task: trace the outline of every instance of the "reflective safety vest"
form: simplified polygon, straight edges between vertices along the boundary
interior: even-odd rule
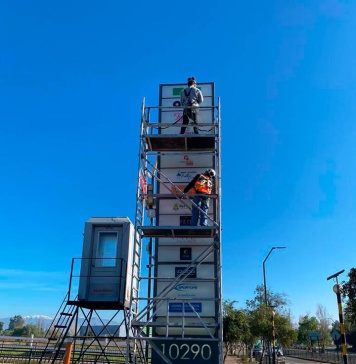
[[[213,186],[213,184],[211,180],[208,176],[201,174],[198,179],[195,183],[194,187],[197,193],[204,193],[211,194]]]

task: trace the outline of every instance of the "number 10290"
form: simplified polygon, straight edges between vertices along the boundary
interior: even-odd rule
[[[171,362],[176,364],[183,363],[188,364],[191,362],[195,364],[199,364],[218,363],[218,347],[217,342],[211,341],[208,342],[204,341],[184,341],[160,340],[155,342],[164,357],[168,358]],[[153,350],[152,355],[152,364],[159,364],[164,363],[160,355],[159,356],[155,350]]]

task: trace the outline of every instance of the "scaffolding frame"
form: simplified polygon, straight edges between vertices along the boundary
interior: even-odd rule
[[[199,108],[212,111],[213,119],[210,123],[199,123],[198,127],[211,128],[200,134],[173,134],[161,133],[162,128],[178,127],[176,124],[151,121],[153,111],[157,113],[178,108],[166,106],[146,106],[143,98],[141,108],[141,117],[138,170],[135,223],[136,245],[135,251],[139,257],[135,260],[141,262],[132,268],[132,276],[137,282],[146,281],[148,288],[148,295],[142,295],[138,289],[132,297],[132,314],[129,325],[132,330],[134,342],[139,343],[146,342],[157,354],[163,363],[172,363],[168,356],[158,347],[157,342],[163,339],[185,342],[206,341],[213,343],[217,347],[219,364],[223,362],[222,345],[221,246],[221,136],[220,98],[217,105]],[[181,155],[185,153],[194,154],[212,155],[214,162],[214,168],[217,173],[215,194],[210,197],[213,203],[213,219],[208,214],[209,226],[167,226],[155,225],[155,215],[158,201],[172,199],[189,206],[194,202],[190,201],[191,196],[180,191],[178,186],[169,179],[160,169],[158,161],[161,155]],[[195,238],[212,240],[200,254],[186,266],[177,277],[156,277],[152,270],[155,265],[155,258],[157,246],[153,249],[152,239],[167,238]],[[215,306],[215,314],[213,322],[209,322],[197,312],[191,299],[173,298],[168,296],[177,284],[190,281],[193,272],[209,258],[213,260],[215,274],[213,278],[199,278],[201,282],[211,281],[214,285],[215,298],[195,297],[194,301],[213,301]],[[141,275],[142,245],[145,239],[149,239],[148,250],[148,276]],[[180,303],[182,308],[182,316],[171,321],[168,307],[171,302]],[[158,281],[168,281],[163,291],[152,293],[152,287]],[[156,320],[156,312],[163,307],[166,311],[166,320],[162,322]],[[198,335],[186,335],[186,329],[197,329],[205,333]],[[165,193],[156,192],[158,183],[166,188]],[[157,334],[158,327],[165,334]],[[148,359],[149,353],[147,348],[146,354]]]

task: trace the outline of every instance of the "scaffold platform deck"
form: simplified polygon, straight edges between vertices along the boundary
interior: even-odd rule
[[[218,227],[214,226],[138,226],[137,229],[142,233],[143,237],[166,237],[179,238],[186,237],[193,238],[197,237],[204,238],[208,238],[215,237],[218,231]]]
[[[148,150],[153,151],[214,151],[216,148],[216,134],[188,134],[180,135],[175,134],[169,135],[161,134],[159,135],[147,135],[145,139],[146,139]]]

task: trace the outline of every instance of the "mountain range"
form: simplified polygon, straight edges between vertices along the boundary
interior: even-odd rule
[[[30,315],[26,316],[22,316],[25,322],[25,325],[30,324],[38,325],[40,326],[45,330],[47,330],[50,326],[54,318],[55,317],[51,317],[43,315]],[[5,318],[0,318],[0,322],[4,322],[3,329],[7,330],[9,326],[10,320],[14,317],[9,317]],[[97,325],[101,326],[102,325],[99,319],[92,317],[91,324],[92,325]],[[114,325],[118,325],[118,321],[113,321],[109,324]],[[102,319],[103,322],[106,323],[110,320]],[[79,323],[82,322],[83,318],[79,318]]]
[[[29,315],[27,316],[22,316],[25,322],[25,325],[29,324],[40,325],[45,329],[49,328],[49,327],[53,320],[53,317],[46,316],[42,315]],[[8,328],[10,321],[13,317],[8,317],[4,318],[0,318],[0,322],[4,322],[3,328],[4,330],[8,329]]]

